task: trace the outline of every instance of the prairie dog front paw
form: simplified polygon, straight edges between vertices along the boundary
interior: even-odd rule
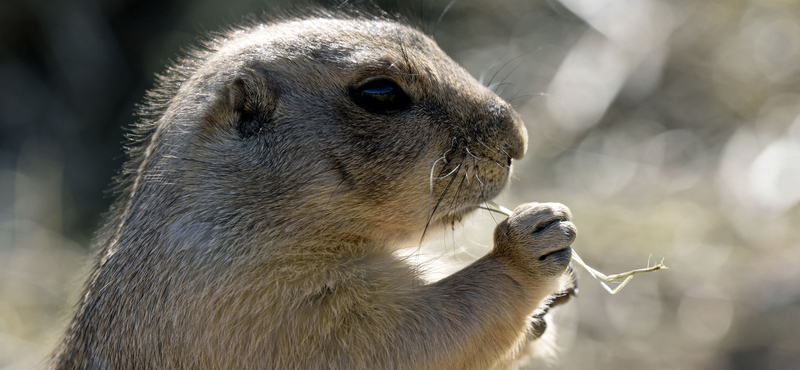
[[[511,216],[497,226],[494,233],[494,253],[499,257],[507,260],[511,265],[537,277],[557,277],[565,271],[571,260],[571,250],[570,246],[577,234],[577,229],[571,221],[572,216],[570,210],[564,205],[557,203],[529,203],[518,206]]]

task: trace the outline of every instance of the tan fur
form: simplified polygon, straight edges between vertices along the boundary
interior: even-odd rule
[[[494,250],[465,269],[432,285],[423,282],[416,267],[392,253],[401,245],[418,242],[426,229],[456,222],[505,188],[512,158],[521,159],[527,142],[525,128],[515,111],[446,56],[430,38],[409,27],[376,16],[317,13],[317,17],[254,25],[214,37],[205,48],[170,69],[142,109],[141,143],[127,168],[130,178],[100,244],[100,254],[75,317],[53,361],[57,369],[487,369],[508,366],[526,341],[532,314],[549,295],[559,290],[558,280],[569,264],[569,248],[576,232],[567,208],[556,204],[526,204],[496,228]],[[375,75],[394,80],[413,101],[405,110],[386,114],[372,113],[355,104],[347,91]]]

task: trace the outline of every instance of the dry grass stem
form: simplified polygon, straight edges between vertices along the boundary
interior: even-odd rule
[[[590,266],[584,262],[573,248],[572,255],[572,260],[585,269],[611,294],[615,294],[621,290],[635,275],[650,272],[668,269],[663,263],[663,259],[654,266],[650,266],[648,259],[648,267],[629,271],[612,275],[606,275]],[[481,209],[509,216],[514,212],[492,201],[486,201],[487,207],[480,207]],[[620,279],[624,279],[619,285],[614,288],[608,286],[607,282],[612,282]]]

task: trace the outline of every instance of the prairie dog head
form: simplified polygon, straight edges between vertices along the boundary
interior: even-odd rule
[[[171,69],[163,85],[143,110],[160,110],[151,141],[138,168],[127,214],[140,214],[154,203],[170,203],[162,229],[191,230],[184,222],[189,216],[206,237],[241,239],[243,230],[251,239],[268,240],[287,235],[298,240],[326,235],[379,241],[390,244],[420,236],[424,229],[445,222],[452,222],[502,191],[509,177],[511,160],[524,156],[528,134],[516,112],[454,62],[428,37],[413,28],[388,20],[342,17],[291,21],[242,29],[216,38],[189,63]],[[122,219],[123,223],[148,222]]]

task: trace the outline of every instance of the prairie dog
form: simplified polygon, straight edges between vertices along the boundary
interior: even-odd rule
[[[510,176],[512,159],[523,158],[528,135],[518,113],[449,58],[423,33],[383,16],[319,12],[312,16],[249,26],[216,36],[204,47],[170,68],[148,95],[141,113],[140,141],[133,146],[126,172],[130,178],[99,243],[99,254],[77,312],[53,360],[56,369],[486,369],[509,367],[529,333],[532,313],[559,288],[559,280],[567,268],[576,231],[567,208],[558,204],[525,204],[495,228],[494,250],[468,267],[434,284],[425,283],[416,266],[392,253],[399,247],[420,240],[426,229],[458,221],[504,189]]]

